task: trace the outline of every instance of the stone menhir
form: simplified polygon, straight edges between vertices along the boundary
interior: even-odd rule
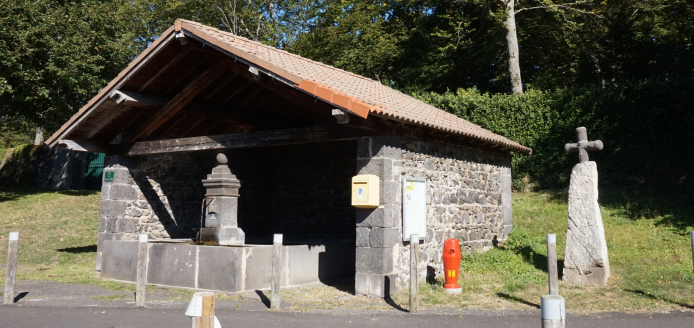
[[[588,161],[587,150],[602,150],[602,142],[598,140],[588,143],[585,127],[577,128],[579,142],[575,144],[567,144],[564,149],[568,152],[579,152],[580,163],[575,166],[572,171],[569,191],[568,206],[568,227],[566,239],[565,258],[563,273],[563,281],[576,284],[590,286],[605,286],[610,273],[609,262],[604,229],[598,202],[598,191],[597,186],[598,178],[597,167],[595,161]]]
[[[205,222],[205,227],[200,230],[200,241],[207,241],[216,242],[222,245],[243,245],[245,242],[245,233],[238,226],[238,202],[240,183],[236,176],[232,173],[227,164],[227,159],[225,155],[220,153],[216,158],[219,165],[212,169],[212,173],[207,175],[207,179],[202,180],[203,185],[207,191],[205,196],[210,199],[207,203],[207,214]]]

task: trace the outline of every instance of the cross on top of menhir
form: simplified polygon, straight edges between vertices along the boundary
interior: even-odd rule
[[[578,138],[578,143],[569,143],[565,145],[565,151],[569,153],[579,153],[579,159],[581,163],[589,161],[588,151],[595,151],[603,149],[603,145],[602,141],[598,140],[588,142],[587,131],[585,127],[580,127],[576,129]]]

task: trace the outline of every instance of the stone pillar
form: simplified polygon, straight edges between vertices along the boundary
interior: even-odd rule
[[[217,242],[221,245],[243,245],[245,242],[245,233],[238,226],[238,202],[240,183],[236,176],[232,173],[227,164],[227,159],[225,155],[221,153],[217,155],[218,166],[212,169],[212,173],[202,182],[208,191],[205,196],[212,199],[207,201],[208,206],[205,227],[200,230],[200,240]]]
[[[604,230],[598,202],[598,191],[597,187],[598,179],[596,163],[592,161],[578,163],[572,170],[568,202],[568,228],[566,238],[565,258],[563,274],[563,281],[581,285],[596,286],[605,286],[610,273],[609,263]]]
[[[99,238],[97,247],[96,270],[100,271],[101,267],[101,259],[103,244],[106,241],[119,240],[136,240],[138,235],[138,230],[137,223],[127,216],[128,204],[138,199],[138,193],[128,167],[129,164],[126,159],[120,156],[108,156],[105,160],[104,174],[113,175],[112,181],[106,182],[105,180],[102,185],[101,203],[99,229]]]
[[[401,287],[397,285],[398,277],[395,267],[400,245],[402,244],[401,231],[402,227],[401,210],[401,181],[402,151],[398,144],[399,140],[395,138],[380,136],[379,137],[361,138],[357,140],[357,175],[372,174],[378,176],[380,180],[380,207],[373,209],[356,208],[356,263],[355,290],[356,294],[377,297],[387,297]]]

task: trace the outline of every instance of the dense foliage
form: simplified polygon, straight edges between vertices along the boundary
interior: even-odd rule
[[[129,6],[124,6],[125,1],[81,0],[77,1],[9,0],[0,5],[0,90],[0,115],[4,119],[10,118],[22,124],[33,124],[52,132],[65,122],[68,118],[122,70],[143,47],[135,40],[137,25],[132,20],[132,13]]]
[[[577,154],[566,154],[562,148],[565,143],[576,142],[575,127],[586,126],[590,140],[602,139],[605,150],[590,153],[590,158],[598,163],[602,184],[627,184],[657,187],[665,187],[670,191],[694,195],[694,169],[691,164],[694,159],[694,150],[687,146],[694,143],[694,112],[691,104],[694,99],[694,81],[688,79],[683,81],[659,81],[631,82],[604,87],[580,87],[548,92],[530,91],[520,96],[483,94],[476,90],[459,89],[456,93],[420,93],[415,96],[425,101],[521,143],[534,149],[531,156],[515,156],[513,160],[514,185],[521,188],[524,180],[531,181],[541,188],[567,186],[571,168],[578,161]]]

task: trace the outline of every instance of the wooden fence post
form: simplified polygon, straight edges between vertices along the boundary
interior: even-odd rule
[[[557,264],[556,241],[556,234],[546,234],[547,248],[548,273],[549,289],[549,295],[559,295],[558,288],[558,273]]]
[[[413,234],[410,238],[410,301],[409,309],[410,313],[418,313],[418,300],[419,302],[418,292],[419,288],[418,277],[419,251],[418,252],[419,244],[419,235]]]
[[[273,238],[273,258],[272,267],[271,290],[271,309],[276,310],[280,310],[281,296],[280,288],[281,280],[281,255],[283,240],[283,234],[275,234]]]
[[[14,288],[17,265],[18,242],[19,236],[19,232],[10,232],[9,235],[8,253],[7,262],[7,267],[5,283],[4,300],[4,304],[14,304]]]
[[[145,307],[146,297],[147,269],[148,263],[148,234],[140,234],[139,237],[138,260],[137,271],[136,298],[136,306],[141,307]]]
[[[563,297],[558,294],[558,277],[557,266],[556,243],[556,234],[546,234],[547,248],[548,275],[549,287],[549,295],[541,295],[541,328],[565,328],[565,301]]]
[[[215,297],[214,293],[210,292],[202,292],[201,295],[202,299],[201,316],[197,316],[193,317],[193,328],[214,328],[215,318]]]

